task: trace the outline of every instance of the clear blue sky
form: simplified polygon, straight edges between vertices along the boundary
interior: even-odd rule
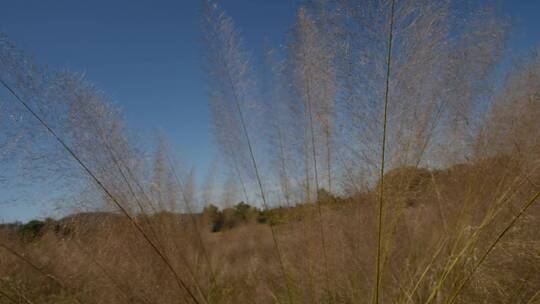
[[[17,0],[11,1],[3,0],[0,11],[0,30],[16,42],[19,47],[34,55],[40,62],[55,68],[63,68],[86,73],[89,79],[101,88],[122,107],[129,126],[144,139],[158,129],[163,130],[180,152],[186,163],[195,165],[203,173],[215,154],[209,129],[209,114],[199,59],[200,0],[137,1],[71,0]],[[288,28],[293,21],[297,0],[222,0],[221,5],[233,18],[244,34],[248,47],[260,52],[266,39],[273,47],[283,42]],[[504,10],[517,20],[515,40],[511,42],[520,48],[528,48],[540,41],[540,0],[503,1]],[[0,222],[39,216],[40,209],[31,205],[19,205],[12,207],[0,207]]]
[[[90,1],[56,0],[52,1],[34,0],[2,1],[0,12],[0,30],[8,35],[18,46],[36,57],[39,62],[55,68],[63,68],[86,73],[89,79],[106,92],[122,108],[130,128],[140,137],[147,138],[159,129],[167,135],[186,163],[195,165],[203,175],[215,156],[215,151],[209,129],[209,117],[199,54],[201,0],[134,1],[114,1],[94,0]],[[261,51],[265,40],[275,45],[283,41],[286,32],[294,17],[296,0],[225,0],[220,3],[241,28],[249,46]],[[41,211],[37,205],[26,205],[21,202],[11,206],[0,206],[0,220],[26,219],[39,215]]]

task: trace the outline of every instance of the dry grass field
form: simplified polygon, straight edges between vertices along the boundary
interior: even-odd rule
[[[0,171],[0,187],[19,189],[9,181],[16,179],[61,195],[63,217],[0,225],[0,303],[207,303],[376,303],[466,304],[540,303],[540,57],[538,49],[517,55],[508,50],[511,23],[494,3],[482,1],[352,0],[313,0],[300,4],[286,42],[254,61],[232,19],[213,1],[202,1],[202,60],[206,78],[212,130],[220,158],[203,179],[187,168],[164,136],[158,135],[152,145],[146,145],[127,127],[121,110],[103,92],[80,74],[46,67],[18,48],[6,35],[0,34]]]
[[[460,164],[445,170],[397,169],[387,174],[387,237],[383,257],[382,296],[390,303],[425,303],[437,289],[432,303],[447,303],[463,284],[456,303],[532,303],[540,285],[540,263],[539,206],[532,206],[516,223],[512,221],[535,193],[534,181],[540,182],[540,173],[525,178],[519,174],[521,163],[508,157],[488,159],[469,164]],[[231,209],[226,228],[212,233],[214,219],[210,213],[185,214],[165,213],[136,218],[152,239],[199,301],[213,303],[273,303],[287,300],[287,288],[275,255],[268,225],[273,224],[282,252],[293,301],[299,303],[354,303],[368,301],[374,268],[376,240],[376,190],[346,198],[333,198],[322,203],[323,220],[320,224],[315,204],[272,210],[262,220],[259,211],[247,212],[245,219]],[[32,303],[59,303],[77,301],[84,303],[173,303],[186,296],[183,290],[179,293],[173,276],[139,235],[129,220],[111,213],[85,213],[47,222],[33,234],[21,232],[22,228],[6,227],[2,229],[3,250],[1,261],[3,292],[16,301]],[[319,224],[325,227],[328,270],[327,274],[320,248]]]

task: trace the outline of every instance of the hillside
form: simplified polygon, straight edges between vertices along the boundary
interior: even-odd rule
[[[163,214],[137,217],[137,221],[164,252],[179,253],[172,261],[185,279],[191,281],[195,289],[205,290],[220,303],[244,303],[253,298],[259,303],[273,302],[273,296],[268,284],[282,285],[276,258],[272,253],[272,238],[266,225],[273,224],[286,259],[286,268],[295,286],[297,297],[306,299],[317,294],[324,298],[325,272],[321,248],[317,204],[303,204],[295,207],[273,209],[263,212],[243,207],[244,213],[231,209],[223,210],[225,224],[217,232],[214,228],[215,217],[206,210],[203,214]],[[450,244],[473,241],[475,247],[472,259],[461,260],[456,267],[467,269],[475,261],[473,257],[483,251],[506,224],[521,202],[532,189],[529,183],[512,190],[512,201],[502,203],[495,195],[503,184],[511,183],[520,165],[509,158],[499,158],[452,166],[443,170],[405,168],[391,170],[385,175],[389,215],[387,233],[394,234],[395,242],[386,246],[385,268],[396,277],[386,277],[389,282],[409,273],[411,264],[430,265],[428,276],[435,276],[438,267],[444,267],[445,256],[455,254]],[[70,289],[80,299],[89,298],[102,303],[113,303],[127,294],[135,301],[152,302],[174,295],[168,288],[157,294],[145,287],[165,283],[160,278],[167,276],[166,271],[133,229],[133,225],[122,216],[108,213],[74,214],[57,221],[50,220],[31,237],[26,233],[12,233],[10,246],[27,254],[41,271],[53,274],[61,282],[69,282]],[[362,286],[372,265],[369,257],[373,254],[377,187],[371,191],[347,198],[335,198],[322,202],[322,218],[326,239],[326,252],[332,279],[330,284],[336,296],[354,298],[353,291]],[[512,237],[503,241],[474,277],[474,283],[462,294],[462,303],[474,303],[488,299],[492,303],[500,303],[500,296],[489,298],[502,283],[511,290],[520,286],[535,286],[540,282],[534,274],[540,272],[540,263],[534,253],[540,241],[538,233],[540,209],[536,207],[511,231]],[[14,260],[7,252],[2,252],[1,267],[11,280],[3,282],[37,301],[59,301],[65,297],[57,285],[33,274],[35,270]],[[485,241],[476,240],[471,229],[484,225],[481,232]],[[204,252],[195,235],[197,228],[201,233]],[[215,282],[205,263],[207,257],[210,262]],[[483,283],[486,289],[474,289],[476,283]],[[427,296],[418,289],[417,299]],[[420,286],[430,283],[418,277]],[[540,176],[531,177],[530,182],[540,181]],[[447,279],[459,281],[458,273]],[[90,286],[95,286],[102,290],[96,294]],[[487,213],[497,212],[486,221]],[[520,279],[525,275],[529,279],[524,282]],[[511,256],[524,256],[518,260]],[[100,292],[106,287],[107,293]],[[489,176],[489,180],[479,178]]]

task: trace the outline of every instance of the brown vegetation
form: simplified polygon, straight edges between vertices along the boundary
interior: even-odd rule
[[[520,164],[510,157],[500,157],[456,166],[443,170],[404,168],[387,173],[386,180],[388,208],[400,212],[400,216],[388,217],[388,234],[394,232],[394,239],[385,246],[384,273],[384,297],[398,303],[425,303],[444,270],[449,273],[437,299],[447,299],[510,220],[535,191],[534,182],[540,182],[540,173],[526,179],[520,175]],[[74,296],[84,303],[159,302],[176,302],[175,287],[166,270],[138,236],[131,223],[121,216],[108,213],[76,215],[46,224],[37,237],[26,239],[14,228],[5,227],[2,231],[2,242],[17,252],[22,253],[44,273],[63,283],[65,289],[20,260],[8,251],[2,251],[2,290],[17,299],[27,298],[33,303],[68,301]],[[376,189],[353,198],[336,198],[323,204],[324,226],[331,236],[327,243],[332,299],[326,299],[319,245],[318,220],[315,205],[306,204],[280,211],[276,209],[271,210],[280,244],[285,255],[287,274],[294,285],[294,302],[330,301],[345,303],[363,301],[369,292],[370,275],[373,270],[373,251],[376,222],[374,216],[377,193]],[[194,290],[200,290],[211,303],[273,302],[280,297],[284,287],[276,257],[272,255],[272,240],[265,223],[257,223],[255,214],[245,221],[239,216],[233,221],[233,209],[224,210],[228,229],[212,233],[213,218],[206,213],[196,216],[202,230],[201,235],[210,258],[216,281],[212,282],[187,215],[167,213],[150,216],[148,221],[140,221],[151,226],[157,243]],[[533,207],[508,233],[476,272],[459,297],[460,303],[520,303],[530,299],[540,284],[540,265],[537,254],[539,241],[538,226],[539,207]]]
[[[8,97],[0,102],[2,135],[0,160],[6,171],[15,168],[24,181],[62,188],[74,214],[60,219],[0,225],[0,303],[425,303],[540,303],[540,118],[540,57],[535,51],[506,72],[502,85],[494,85],[502,65],[506,25],[495,7],[473,4],[463,11],[465,1],[383,1],[311,0],[299,9],[286,48],[270,51],[270,90],[259,89],[251,59],[231,19],[213,2],[204,1],[204,58],[215,137],[227,175],[221,196],[216,194],[212,172],[200,192],[193,170],[185,170],[161,135],[151,152],[142,148],[125,127],[120,111],[95,87],[78,74],[48,70],[33,62],[4,36],[0,36],[0,79]]]

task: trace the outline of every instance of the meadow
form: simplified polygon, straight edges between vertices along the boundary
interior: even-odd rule
[[[300,3],[284,45],[266,48],[264,54],[253,54],[245,45],[240,30],[217,2],[201,1],[201,61],[205,72],[213,135],[220,157],[203,179],[181,159],[166,137],[158,133],[149,145],[130,130],[119,107],[83,74],[44,66],[0,32],[0,166],[0,186],[17,187],[19,180],[59,190],[63,216],[0,225],[0,303],[400,303],[448,304],[459,303],[540,303],[540,48],[518,53],[509,44],[513,24],[495,3],[485,1],[441,0],[313,0]]]

